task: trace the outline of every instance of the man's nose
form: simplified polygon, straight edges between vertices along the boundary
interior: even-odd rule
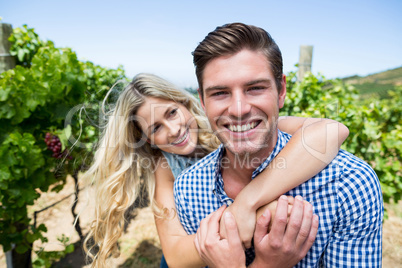
[[[251,111],[251,106],[248,102],[246,97],[243,93],[237,92],[232,94],[232,96],[228,110],[229,115],[239,118],[247,114]]]

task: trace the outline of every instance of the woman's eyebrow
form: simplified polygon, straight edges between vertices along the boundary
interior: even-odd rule
[[[167,107],[166,108],[163,115],[165,118],[167,117],[169,112],[170,112],[170,109],[174,106],[172,105],[168,105],[163,107]],[[151,125],[147,128],[147,132],[149,132],[149,129],[155,125],[155,123]]]

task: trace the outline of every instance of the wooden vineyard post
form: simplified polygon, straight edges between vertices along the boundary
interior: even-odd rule
[[[15,57],[10,55],[9,52],[11,45],[8,39],[12,33],[12,28],[11,24],[1,23],[0,24],[0,73],[1,73],[7,70],[12,69],[14,68],[16,64],[15,61]]]
[[[311,70],[312,60],[313,46],[300,46],[300,54],[299,59],[298,70],[297,81],[302,81],[305,74],[312,71]]]
[[[0,74],[5,71],[11,69],[15,67],[15,58],[9,54],[9,52],[11,45],[8,39],[10,36],[12,32],[12,27],[10,24],[0,23]],[[8,250],[10,251],[5,252],[6,260],[6,264],[8,268],[13,268],[13,250]]]
[[[0,74],[7,70],[15,68],[16,64],[15,56],[10,55],[11,44],[8,40],[13,31],[12,24],[0,23]],[[16,251],[14,243],[12,245],[12,249],[6,252],[5,251],[6,258],[6,262],[7,268],[27,267],[28,268],[32,267],[31,250],[28,250],[24,253],[20,254]],[[26,230],[27,226],[24,224],[16,224],[15,226],[18,232],[22,232]]]

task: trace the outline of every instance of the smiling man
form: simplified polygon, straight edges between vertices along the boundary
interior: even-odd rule
[[[212,128],[223,144],[218,149],[195,164],[175,180],[174,191],[177,211],[182,225],[189,234],[196,233],[200,225],[201,241],[197,240],[204,261],[212,265],[244,266],[242,255],[238,253],[241,245],[237,236],[231,232],[228,238],[231,250],[221,250],[219,240],[211,230],[219,219],[214,212],[224,205],[229,206],[240,191],[270,163],[290,139],[289,135],[278,130],[277,125],[279,109],[283,107],[286,94],[286,79],[282,72],[282,58],[280,50],[269,34],[264,29],[239,23],[225,25],[210,33],[198,46],[193,53],[199,87],[200,99]],[[313,205],[314,214],[319,216],[320,222],[317,237],[314,244],[308,252],[297,242],[307,237],[309,233],[295,232],[291,233],[293,223],[289,223],[290,228],[286,227],[286,222],[281,225],[282,236],[272,231],[266,239],[261,234],[261,229],[257,226],[254,238],[255,258],[253,250],[247,252],[247,264],[257,267],[317,267],[321,265],[327,267],[381,267],[381,251],[383,208],[381,189],[376,174],[366,163],[346,151],[340,150],[337,157],[323,170],[308,181],[288,192],[292,196],[301,196]],[[277,211],[288,207],[279,204]]]
[[[216,58],[210,61],[204,70],[202,103],[212,128],[220,140],[225,144],[225,148],[230,152],[228,156],[233,157],[234,155],[241,156],[250,155],[264,159],[273,149],[276,142],[278,112],[283,106],[286,93],[286,82],[281,83],[279,90],[276,86],[274,77],[262,52],[245,49],[233,55]]]

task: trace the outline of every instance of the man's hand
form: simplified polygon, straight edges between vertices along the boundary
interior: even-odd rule
[[[312,206],[308,203],[304,203],[300,196],[295,199],[289,220],[287,216],[288,212],[288,199],[285,195],[278,200],[278,204],[275,217],[273,221],[271,231],[267,233],[270,220],[270,212],[268,208],[258,220],[254,236],[254,242],[256,257],[251,267],[292,267],[298,263],[307,253],[313,244],[318,230],[318,216],[313,215]]]
[[[220,239],[219,228],[219,222],[226,207],[227,206],[222,206],[220,209],[212,213],[202,220],[194,241],[196,249],[197,249],[203,261],[210,267],[245,267],[245,255],[239,235],[235,219],[230,212],[225,212],[224,214],[226,234],[227,234],[227,239]]]
[[[270,224],[268,230],[270,230],[275,215],[278,202],[276,199],[268,204],[258,209],[257,212],[249,207],[245,206],[240,203],[235,202],[225,210],[231,212],[235,219],[238,229],[241,240],[245,248],[250,248],[252,239],[254,235],[255,228],[256,222],[257,217],[261,216],[266,209],[270,209],[271,217]],[[223,217],[220,222],[220,234],[222,239],[226,238],[225,225],[225,221]],[[291,196],[287,196],[289,202],[288,211],[288,218],[290,215],[291,209],[295,199]]]

